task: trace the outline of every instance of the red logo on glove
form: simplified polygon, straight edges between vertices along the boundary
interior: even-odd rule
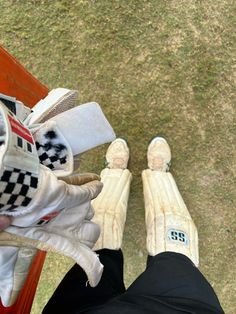
[[[26,128],[22,125],[15,119],[12,116],[8,115],[8,117],[11,127],[12,131],[32,144],[34,143],[33,140],[32,136],[28,129]]]
[[[56,217],[59,213],[60,212],[57,211],[50,213],[41,218],[40,221],[36,224],[39,225],[45,224],[47,223],[52,219]]]

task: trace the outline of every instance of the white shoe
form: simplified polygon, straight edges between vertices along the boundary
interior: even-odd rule
[[[108,168],[113,169],[126,169],[128,164],[129,156],[129,149],[127,145],[126,141],[120,138],[115,139],[110,145],[107,150],[106,157],[106,163]]]
[[[171,151],[169,146],[167,142],[164,138],[160,137],[155,137],[151,142],[148,147],[147,155],[148,165],[149,169],[157,171],[163,171],[165,172],[169,170],[171,158]]]

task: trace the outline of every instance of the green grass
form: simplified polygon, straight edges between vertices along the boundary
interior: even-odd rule
[[[126,285],[129,285],[132,281],[144,268],[146,255],[145,242],[144,211],[140,173],[146,166],[146,150],[149,140],[157,134],[165,135],[172,149],[172,171],[198,229],[200,238],[200,269],[209,280],[216,291],[226,312],[232,314],[236,312],[235,291],[236,284],[235,223],[236,130],[235,111],[235,30],[233,26],[235,19],[235,3],[231,0],[210,0],[206,1],[182,0],[159,1],[153,0],[81,1],[12,1],[0,0],[1,13],[0,30],[0,43],[23,64],[26,68],[50,88],[61,86],[80,90],[79,103],[95,100],[101,105],[118,136],[126,137],[130,145],[132,155],[130,165],[133,177],[124,241]],[[39,286],[32,313],[38,314],[71,262],[58,256],[50,255],[46,263]],[[83,156],[83,169],[99,172],[102,168],[106,145]],[[140,230],[137,236],[136,229]]]

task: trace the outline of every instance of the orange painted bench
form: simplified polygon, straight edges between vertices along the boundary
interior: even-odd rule
[[[48,88],[40,82],[32,75],[12,56],[3,48],[0,45],[0,93],[15,97],[29,107],[33,107],[37,102],[48,94]],[[33,261],[31,266],[30,271],[23,288],[15,304],[10,307],[3,307],[0,301],[0,314],[30,314],[31,309],[37,286],[44,262],[46,253],[39,250]]]

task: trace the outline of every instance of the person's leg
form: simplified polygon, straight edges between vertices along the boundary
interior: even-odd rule
[[[121,298],[130,300],[131,295],[138,304],[144,304],[155,308],[155,301],[158,307],[160,300],[176,303],[181,309],[192,305],[199,310],[195,313],[200,313],[199,307],[203,306],[203,312],[205,311],[204,306],[211,309],[222,311],[217,298],[212,288],[197,268],[198,262],[198,239],[197,230],[179,191],[172,175],[168,171],[171,158],[171,154],[170,149],[166,141],[162,138],[155,138],[148,147],[148,165],[149,169],[143,171],[142,175],[144,192],[146,222],[147,234],[147,248],[149,255],[147,268],[143,274],[131,285],[127,291]]]
[[[129,150],[126,142],[122,139],[117,139],[112,142],[107,151],[106,158],[107,167],[101,171],[101,181],[103,182],[104,186],[98,197],[94,200],[92,202],[95,212],[93,220],[96,223],[101,227],[101,233],[99,238],[95,245],[94,249],[97,250],[105,248],[113,250],[117,250],[121,248],[126,217],[130,187],[132,176],[130,172],[127,168],[129,157]]]
[[[131,179],[131,174],[127,168],[129,156],[129,150],[125,140],[117,139],[109,146],[106,156],[107,167],[101,173],[101,180],[104,184],[102,192],[99,195],[92,203],[95,213],[93,220],[101,227],[101,234],[94,248],[99,255],[101,262],[104,266],[104,271],[100,282],[97,287],[93,288],[86,284],[87,278],[82,269],[77,265],[73,266],[61,283],[45,308],[43,314],[54,313],[79,313],[85,310],[93,310],[93,308],[104,303],[125,291],[125,287],[123,281],[123,256],[120,249],[121,247],[125,222]]]
[[[155,309],[155,303],[158,308],[160,300],[177,307],[184,309],[192,308],[196,310],[196,313],[201,313],[201,308],[204,314],[205,309],[216,311],[223,312],[217,297],[213,289],[198,269],[188,257],[182,254],[171,252],[165,252],[154,256],[149,256],[146,270],[142,273],[136,281],[128,288],[126,293],[122,297],[123,300],[135,300],[136,304],[145,303]],[[148,302],[151,297],[152,303]]]
[[[87,277],[84,271],[79,265],[75,264],[66,275],[59,285],[47,304],[43,311],[43,314],[56,313],[63,313],[67,314],[72,313],[78,313],[78,310],[83,310],[92,308],[98,305],[103,304],[112,298],[124,292],[125,288],[123,281],[123,255],[121,250],[113,250],[103,249],[96,252],[98,253],[101,262],[104,266],[104,271],[101,279],[99,283],[95,288],[91,288],[89,284],[87,284]]]
[[[163,314],[177,314],[181,313],[204,314],[220,314],[224,313],[216,296],[213,289],[198,269],[188,257],[182,254],[173,252],[166,252],[153,256],[149,256],[146,270],[143,272],[125,292],[107,302],[102,305],[96,307],[87,313],[100,314],[132,314],[150,314],[154,313]]]
[[[197,230],[172,176],[168,171],[171,155],[170,149],[166,141],[160,138],[155,138],[148,147],[148,165],[149,169],[145,170],[142,175],[143,180],[145,205],[147,236],[147,249],[150,256],[148,260],[147,268],[133,284],[128,288],[126,292],[97,309],[94,313],[146,313],[166,313],[170,314],[185,313],[203,314],[218,313],[223,313],[214,291],[195,265],[198,265],[198,241]]]
[[[154,256],[165,251],[169,251],[183,254],[189,257],[197,267],[199,263],[198,242],[198,236],[197,229],[194,223],[173,177],[168,168],[171,158],[171,152],[168,143],[162,138],[157,137],[149,144],[147,156],[149,168],[142,172],[143,189],[144,195],[147,238],[146,244],[149,255]]]

